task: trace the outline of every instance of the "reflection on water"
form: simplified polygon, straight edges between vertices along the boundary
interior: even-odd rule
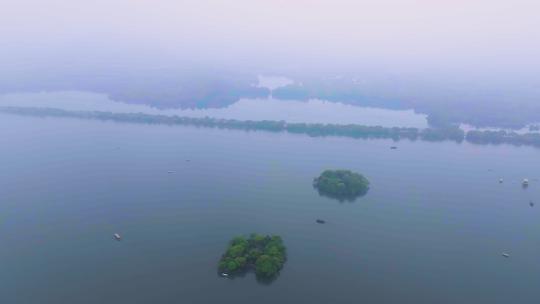
[[[227,119],[250,120],[283,120],[289,122],[320,123],[353,124],[390,127],[411,127],[422,128],[427,127],[426,115],[417,114],[412,110],[392,110],[376,108],[361,107],[315,99],[307,101],[283,100],[278,100],[270,98],[260,99],[241,99],[229,106],[222,108],[190,109],[161,109],[141,104],[128,104],[111,100],[107,95],[88,92],[72,91],[61,91],[59,92],[19,93],[0,95],[0,106],[52,107],[66,110],[95,111],[93,110],[127,113],[137,113],[171,115],[194,117],[210,117]],[[276,82],[269,81],[266,85],[275,86]]]

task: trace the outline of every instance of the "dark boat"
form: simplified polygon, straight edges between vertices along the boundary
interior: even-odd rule
[[[529,204],[532,208],[534,206],[534,202],[532,201],[530,201]]]
[[[395,150],[397,149],[397,146],[391,146],[390,149]]]
[[[321,219],[317,219],[316,222],[317,223],[322,224],[326,223],[326,221]]]

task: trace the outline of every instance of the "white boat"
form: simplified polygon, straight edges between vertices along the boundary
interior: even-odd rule
[[[503,179],[501,177],[499,180],[499,183],[503,183]]]
[[[529,185],[529,181],[526,177],[525,179],[523,179],[522,185],[524,186],[528,186]]]
[[[113,237],[117,240],[121,240],[121,236],[117,233],[116,233],[112,235],[114,236]]]
[[[507,253],[502,253],[502,255],[503,257],[508,258],[510,255]]]
[[[225,273],[221,273],[221,276],[225,277],[229,277],[229,274]]]

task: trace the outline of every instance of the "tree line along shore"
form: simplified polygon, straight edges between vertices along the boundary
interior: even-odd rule
[[[206,117],[202,118],[136,113],[117,113],[101,111],[72,111],[50,108],[24,107],[0,107],[0,112],[19,115],[49,117],[65,117],[133,123],[177,125],[185,125],[201,127],[254,131],[285,132],[296,134],[304,134],[315,137],[324,136],[335,136],[357,138],[390,139],[397,140],[401,139],[431,141],[451,141],[460,142],[465,141],[476,144],[503,144],[522,145],[540,147],[540,133],[527,133],[521,134],[509,131],[483,131],[473,130],[466,132],[457,127],[433,128],[417,129],[419,128],[368,126],[353,124],[289,123],[282,121],[272,121],[268,120],[260,121],[210,118]]]

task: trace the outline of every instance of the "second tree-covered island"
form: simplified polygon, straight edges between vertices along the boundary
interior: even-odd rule
[[[276,277],[286,261],[286,249],[280,236],[272,235],[273,236],[256,234],[251,234],[248,238],[241,236],[236,237],[230,242],[226,252],[221,259],[218,267],[220,272],[227,276],[247,271],[247,270],[254,269],[258,279],[272,279]]]
[[[318,177],[314,178],[313,185],[319,192],[319,194],[341,200],[353,200],[357,197],[366,194],[369,189],[369,180],[362,175],[348,170],[326,170]]]

